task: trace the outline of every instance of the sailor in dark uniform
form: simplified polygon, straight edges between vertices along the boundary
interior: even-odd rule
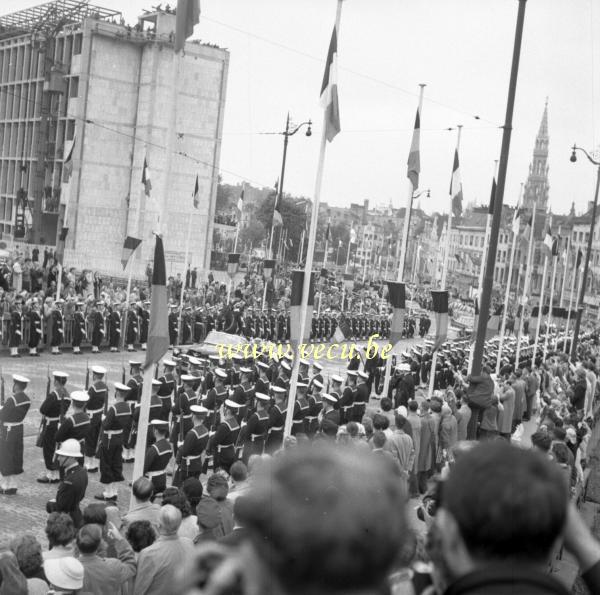
[[[100,483],[106,485],[103,493],[95,496],[97,500],[117,501],[117,482],[125,481],[122,473],[123,463],[122,453],[123,449],[123,436],[124,428],[130,426],[131,409],[125,399],[130,389],[127,385],[118,382],[113,384],[115,389],[115,401],[108,409],[101,428],[99,456],[100,468]]]
[[[22,305],[20,299],[15,301],[11,311],[9,341],[10,353],[11,357],[20,357],[18,350],[23,338],[23,319],[21,309]]]
[[[171,347],[177,345],[178,333],[178,318],[177,307],[173,303],[170,307],[170,311],[168,315],[168,321],[169,343]]]
[[[224,416],[215,433],[209,440],[207,450],[213,457],[215,471],[222,470],[228,473],[232,464],[237,460],[236,448],[240,427],[237,421],[237,412],[239,404],[229,399],[226,399],[223,406]]]
[[[127,352],[134,352],[135,350],[134,344],[137,340],[139,325],[136,307],[135,308],[135,303],[132,302],[129,307],[126,317],[127,317],[127,322],[125,340],[127,347]]]
[[[317,380],[323,385],[323,378],[322,374],[323,366],[319,362],[315,361],[313,363],[313,374],[309,381],[308,386],[308,393],[312,393],[314,381]]]
[[[92,366],[92,383],[88,390],[89,399],[87,404],[86,411],[90,418],[90,425],[87,437],[84,451],[85,457],[84,462],[88,473],[97,473],[99,462],[97,458],[98,442],[102,418],[102,415],[106,413],[108,405],[108,389],[104,379],[107,370],[101,366]]]
[[[279,372],[275,381],[274,385],[284,389],[285,390],[289,390],[289,384],[291,371],[291,367],[289,363],[284,358],[280,363],[280,367]]]
[[[73,354],[81,354],[80,346],[83,341],[87,337],[85,316],[81,310],[84,302],[77,302],[75,305],[75,310],[73,314],[72,339]]]
[[[29,354],[31,356],[39,356],[37,349],[42,338],[42,318],[38,300],[34,298],[32,301],[32,305],[28,314],[29,322],[29,336],[28,340]]]
[[[85,411],[86,404],[89,400],[89,396],[87,392],[83,391],[73,391],[70,395],[72,412],[70,415],[66,415],[59,425],[55,438],[57,450],[65,440],[74,439],[79,442],[81,451],[83,452],[85,444],[90,428],[90,420],[89,416]]]
[[[207,422],[209,429],[214,431],[220,422],[219,410],[228,396],[228,391],[224,384],[228,374],[223,370],[218,367],[215,371],[214,380],[215,384],[214,388],[210,389],[202,403],[209,411]]]
[[[283,388],[279,386],[273,386],[272,389],[275,401],[275,403],[269,411],[269,423],[267,433],[267,437],[265,445],[265,452],[271,454],[280,448],[282,444],[285,424],[287,391]]]
[[[268,409],[271,399],[268,394],[256,391],[254,395],[256,405],[256,409],[250,416],[246,425],[242,428],[242,432],[240,438],[244,445],[243,450],[242,459],[246,465],[250,457],[255,454],[262,456],[264,448],[269,422],[269,414]]]
[[[219,357],[216,355],[209,355],[208,361],[209,363],[209,369],[206,373],[202,382],[202,393],[206,395],[210,389],[214,388],[214,370],[218,367]]]
[[[330,439],[334,440],[340,424],[340,417],[339,410],[336,408],[338,399],[334,395],[325,392],[322,396],[322,402],[323,406],[318,417],[318,430],[320,434]]]
[[[295,436],[305,433],[305,419],[309,411],[309,405],[307,399],[307,391],[308,385],[304,382],[297,382],[297,389],[296,398],[294,404],[294,410],[291,430],[291,434]]]
[[[209,410],[201,405],[191,405],[190,410],[192,414],[192,419],[193,427],[186,435],[183,444],[177,453],[176,461],[178,465],[179,472],[177,480],[173,481],[174,485],[179,485],[184,482],[187,478],[192,477],[198,479],[202,471],[203,458],[209,439],[209,432],[206,425],[206,421]]]
[[[308,385],[309,379],[309,370],[310,364],[308,360],[304,359],[300,359],[299,365],[298,380]]]
[[[173,417],[173,421],[170,438],[173,446],[173,451],[177,456],[177,450],[180,444],[184,443],[185,435],[193,428],[192,415],[190,408],[191,406],[197,404],[197,398],[193,388],[193,384],[196,379],[195,377],[184,373],[181,377],[182,383],[182,390],[175,397],[172,409]]]
[[[8,396],[0,408],[0,494],[13,495],[17,493],[17,485],[16,476],[23,473],[23,421],[32,403],[25,391],[29,382],[28,378],[15,374],[13,378],[13,384],[12,395]]]
[[[251,375],[252,371],[250,368],[242,367],[240,369],[240,383],[233,388],[233,393],[230,398],[241,406],[240,407],[237,412],[238,418],[238,424],[247,417],[247,413],[252,404],[254,389],[249,379]]]
[[[63,479],[58,487],[56,498],[48,502],[46,506],[47,513],[62,512],[70,515],[76,528],[80,527],[83,521],[80,504],[85,496],[88,482],[87,471],[79,464],[83,456],[78,440],[73,439],[67,439],[56,452],[58,464],[62,470]]]
[[[109,310],[108,322],[109,336],[109,346],[111,352],[116,352],[119,350],[119,346],[121,334],[121,315],[115,304]]]
[[[129,363],[131,376],[126,384],[130,389],[125,400],[129,404],[132,415],[136,404],[140,402],[143,386],[143,377],[141,371],[141,362],[130,360]],[[136,434],[133,428],[133,414],[128,426],[124,428],[123,445],[124,449],[123,456],[123,461],[127,463],[134,461],[135,438]]]
[[[162,412],[162,403],[158,395],[158,391],[163,384],[157,379],[152,379],[151,395],[148,420],[160,420]],[[141,404],[139,402],[135,404],[132,416],[132,441],[136,443],[138,433],[139,421]],[[146,431],[146,448],[150,447],[154,440],[154,434],[150,431]]]
[[[331,376],[331,380],[330,385],[327,390],[328,394],[335,396],[336,408],[337,410],[339,407],[339,400],[341,399],[343,378],[336,374]]]
[[[56,443],[56,434],[60,420],[65,414],[69,406],[70,401],[68,393],[65,387],[68,378],[68,374],[56,370],[53,374],[54,388],[47,396],[40,407],[40,412],[43,416],[41,426],[41,433],[37,443],[42,449],[46,469],[46,473],[36,480],[40,483],[58,483],[60,480],[58,470],[54,460],[54,455]]]
[[[352,421],[360,423],[365,413],[367,404],[368,404],[370,393],[367,382],[369,375],[362,371],[358,371],[358,379],[354,401],[354,406],[352,412]]]
[[[342,425],[347,423],[353,419],[352,413],[353,411],[356,386],[357,372],[353,370],[347,370],[347,381],[346,385],[343,389],[342,394],[338,402],[340,413],[340,424]]]
[[[104,303],[102,302],[97,302],[96,306],[92,314],[92,337],[91,341],[92,345],[92,353],[98,353],[101,344],[104,339],[105,333]]]
[[[167,467],[173,454],[171,443],[167,439],[169,432],[168,424],[160,420],[155,419],[150,421],[155,441],[146,451],[145,456],[143,474],[152,481],[154,488],[154,495],[161,494],[166,488]]]
[[[167,359],[163,361],[163,375],[157,379],[162,383],[157,394],[161,401],[161,413],[157,418],[168,422],[173,403],[172,398],[176,385],[175,372],[176,362]]]
[[[149,307],[151,304],[151,302],[147,301],[142,305],[138,305],[139,329],[139,340],[141,344],[141,349],[145,351],[147,347],[148,332],[149,328],[150,316]]]
[[[313,438],[318,429],[318,417],[322,407],[322,393],[321,393],[323,386],[319,380],[314,379],[312,383],[312,392],[307,396],[308,408],[307,414],[304,419],[305,425],[305,432],[309,438]]]
[[[263,362],[258,362],[257,364],[259,376],[255,383],[255,393],[258,392],[268,395],[270,394],[270,383],[268,379],[269,365]]]

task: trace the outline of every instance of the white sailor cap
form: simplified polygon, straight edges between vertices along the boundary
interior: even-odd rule
[[[269,369],[269,365],[263,362],[257,362],[258,367],[262,369],[267,370]]]
[[[188,359],[188,360],[191,365],[198,366],[202,365],[202,361],[196,357],[192,356],[191,355]]]
[[[240,371],[241,373],[250,374],[252,373],[252,369],[245,367],[240,367]]]
[[[300,364],[302,365],[309,366],[310,364],[308,360],[304,359],[300,359]]]
[[[291,362],[293,359],[293,355],[291,353],[287,352],[283,356],[285,360],[286,359]]]
[[[91,369],[92,373],[100,375],[105,375],[107,371],[106,368],[105,368],[101,366],[95,365],[96,366],[92,366]]]
[[[313,368],[315,368],[321,371],[323,370],[323,365],[316,361],[314,361],[312,365],[313,365]]]
[[[409,364],[407,363],[400,363],[400,364],[396,366],[396,370],[402,372],[407,372],[411,369]]]
[[[120,382],[115,382],[114,384],[114,388],[118,391],[124,392],[128,392],[130,389],[130,387]]]
[[[30,382],[30,379],[24,376],[17,374],[13,374],[12,377],[14,382],[23,383],[21,384],[26,384]]]
[[[407,359],[411,357],[409,352],[405,351],[401,353],[401,356]]]
[[[234,361],[234,362],[238,363],[244,359],[242,355],[238,354],[234,354],[232,357],[232,358]]]
[[[197,377],[194,376],[189,374],[183,374],[181,377],[182,382],[187,383],[192,383],[197,380]]]
[[[70,393],[70,397],[71,401],[74,401],[82,403],[89,401],[89,395],[84,391],[72,391],[74,392]]]
[[[219,356],[215,354],[211,355],[209,355],[209,360],[218,362],[219,360]]]
[[[333,403],[337,403],[338,400],[336,396],[326,393],[325,392],[322,396],[322,398],[329,401]]]
[[[323,383],[318,380],[313,380],[312,384],[320,389],[323,388]]]
[[[363,379],[368,379],[369,377],[369,375],[362,371],[358,371],[358,376],[362,378]]]
[[[207,408],[201,405],[191,405],[190,407],[190,411],[194,414],[199,415],[206,414],[210,411]]]
[[[163,360],[163,366],[167,366],[169,368],[174,368],[178,365],[171,359],[165,359],[167,360]]]
[[[243,405],[236,402],[230,399],[226,399],[224,403],[225,407],[226,407],[234,409],[239,409],[243,407]]]
[[[160,380],[152,378],[152,386],[162,386],[163,383]]]
[[[347,375],[351,377],[356,377],[357,375],[357,371],[353,370],[347,370]]]
[[[343,382],[343,378],[341,376],[337,375],[333,375],[332,374],[331,379],[332,382],[341,383]]]
[[[133,360],[131,360],[128,362],[130,367],[139,367],[142,365],[141,362]]]
[[[215,370],[215,375],[220,378],[224,379],[227,378],[227,372],[219,368]]]
[[[150,421],[150,425],[160,428],[165,429],[169,428],[168,427],[168,422],[163,420],[158,419],[154,419]]]
[[[64,372],[60,371],[53,371],[52,375],[54,376],[52,377],[66,379],[68,378],[68,374]]]
[[[261,401],[270,401],[270,397],[267,395],[263,393],[257,392],[255,392],[255,398]]]
[[[274,386],[273,385],[272,390],[275,394],[275,396],[280,396],[286,393],[286,389],[278,386]]]
[[[292,370],[288,362],[284,360],[282,361],[281,362],[281,367],[288,371]]]
[[[309,385],[303,382],[297,382],[296,386],[298,387],[296,388],[306,389],[308,386]]]

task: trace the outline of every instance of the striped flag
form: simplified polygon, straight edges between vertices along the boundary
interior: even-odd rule
[[[352,227],[350,231],[350,244],[356,244],[357,242],[357,237],[356,230]]]
[[[458,150],[455,148],[453,168],[450,187],[450,194],[452,202],[452,213],[454,217],[459,217],[462,213],[462,201],[463,199],[462,186],[460,174]]]
[[[301,306],[303,289],[303,285],[305,274],[304,270],[294,270],[292,273],[292,286],[290,298],[290,336],[292,344],[301,344],[310,336],[311,324],[314,300],[314,291],[315,273],[311,273],[311,284],[310,284],[304,329],[304,337],[300,336],[301,328],[300,330],[301,321],[300,317],[301,313]]]
[[[199,182],[198,175],[196,175],[195,185],[193,195],[193,204],[194,208],[198,209],[199,205]]]
[[[244,186],[242,186],[242,189],[238,200],[237,207],[240,212],[240,215],[243,211],[244,197],[245,191]]]
[[[418,189],[420,168],[420,114],[419,109],[417,109],[413,134],[410,151],[407,164],[408,166],[407,176],[413,187],[413,192]]]
[[[121,261],[123,266],[123,270],[125,270],[132,255],[140,244],[142,240],[131,236],[127,236],[124,242]]]
[[[63,182],[66,183],[68,182],[72,174],[73,168],[73,156],[76,139],[74,135],[71,146],[67,155],[63,163]]]
[[[488,319],[488,323],[486,327],[486,341],[490,339],[499,334],[499,330],[501,325],[501,321],[503,313],[503,304],[500,304],[494,311],[492,315]]]
[[[200,9],[200,4],[199,0],[178,0],[177,4],[176,15],[175,48],[175,52],[179,52],[185,45],[186,40],[193,34],[194,26],[199,23]]]
[[[552,250],[552,256],[555,257],[559,255],[560,249],[560,244],[561,240],[560,236],[558,236],[553,238],[553,242],[551,252]]]
[[[332,239],[331,234],[330,223],[330,219],[327,224],[327,226],[325,234],[325,242],[331,242]]]
[[[238,271],[240,259],[240,253],[229,253],[228,256],[227,273],[233,278]]]
[[[521,241],[524,242],[529,242],[532,228],[533,220],[533,215],[531,215],[528,220],[521,236]]]
[[[337,322],[336,329],[333,337],[336,342],[341,343],[350,339],[352,335],[352,330],[347,320],[343,314],[342,314]]]
[[[150,192],[152,187],[150,176],[150,172],[146,158],[144,158],[142,177],[141,182],[144,187],[144,191],[146,196],[150,196]]]
[[[583,254],[581,249],[578,249],[576,261],[576,269],[580,268],[582,263]]]
[[[433,311],[436,324],[436,334],[433,347],[433,350],[439,349],[446,340],[447,339],[448,325],[448,291],[431,290],[432,297]]]
[[[518,205],[514,212],[512,227],[513,234],[518,234],[520,229],[520,225],[523,213],[521,208]]]
[[[552,252],[553,244],[553,238],[550,226],[548,226],[544,239],[544,244],[550,252]]]
[[[146,369],[151,366],[157,364],[169,348],[168,318],[167,303],[166,270],[162,237],[157,235],[154,254],[154,258],[150,315],[146,356],[144,367]]]
[[[278,193],[275,202],[273,217],[273,225],[279,226],[283,226],[283,220],[281,212],[281,197]]]
[[[392,345],[394,346],[401,340],[404,323],[404,319],[406,308],[406,299],[405,284],[400,282],[394,282],[388,281],[388,297],[393,310],[392,319],[390,329],[390,340]]]
[[[320,97],[321,103],[325,110],[325,114],[326,128],[325,133],[327,139],[330,143],[340,131],[340,120],[337,85],[337,30],[334,26],[330,42],[321,90]]]

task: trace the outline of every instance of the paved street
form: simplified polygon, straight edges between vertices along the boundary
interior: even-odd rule
[[[45,353],[35,359],[26,355],[17,359],[4,356],[0,358],[0,363],[6,386],[6,395],[10,394],[11,386],[11,374],[16,373],[25,375],[32,381],[27,391],[33,402],[25,422],[25,472],[20,478],[21,486],[18,497],[0,496],[0,537],[27,530],[32,531],[45,545],[46,539],[43,531],[46,517],[45,506],[46,501],[55,496],[57,486],[40,484],[35,481],[44,469],[41,451],[35,444],[41,418],[38,409],[45,396],[48,370],[61,370],[69,374],[67,387],[70,392],[77,389],[83,389],[85,384],[86,366],[99,365],[106,367],[109,386],[116,381],[120,381],[124,364],[128,376],[127,362],[131,359],[143,360],[145,352],[127,353],[108,353],[75,355],[67,350],[64,355],[56,356]],[[99,474],[89,474],[89,484],[83,506],[93,500],[94,494],[101,493],[101,485],[98,480]],[[341,372],[345,369],[347,362],[322,360],[325,376]],[[129,504],[129,488],[124,481],[119,488],[119,508],[124,512]],[[125,476],[130,480],[133,470],[133,464],[124,464]],[[406,349],[422,340],[412,340],[402,341],[402,349]],[[362,347],[367,343],[363,341],[356,344]]]

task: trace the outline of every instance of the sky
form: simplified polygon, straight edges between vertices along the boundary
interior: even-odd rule
[[[458,125],[463,125],[459,150],[464,202],[488,202],[495,160],[499,159],[518,4],[517,0],[344,0],[338,42],[338,87],[342,131],[327,147],[321,200],[338,207],[369,200],[371,205],[404,207],[407,191],[406,168],[420,83],[426,83],[421,120],[421,189],[430,189],[432,195],[419,204],[426,212],[449,210],[449,185]],[[230,59],[220,169],[225,182],[271,186],[280,175],[283,137],[264,133],[283,131],[288,110],[297,124],[311,118],[314,123],[311,138],[299,133],[289,141],[284,192],[313,197],[323,115],[319,95],[326,55],[336,10],[336,0],[201,0],[201,20],[192,37],[229,49]],[[573,201],[578,212],[583,211],[594,192],[596,169],[582,157],[575,165],[568,160],[573,142],[589,150],[600,149],[600,4],[595,0],[529,0],[527,4],[504,202],[516,204],[521,182],[525,182],[546,98],[549,111],[549,177],[551,210],[556,213],[568,212]],[[127,22],[134,24],[142,10],[158,3],[141,0],[98,0],[97,4],[122,11]],[[1,0],[1,14],[39,4],[39,0]]]

